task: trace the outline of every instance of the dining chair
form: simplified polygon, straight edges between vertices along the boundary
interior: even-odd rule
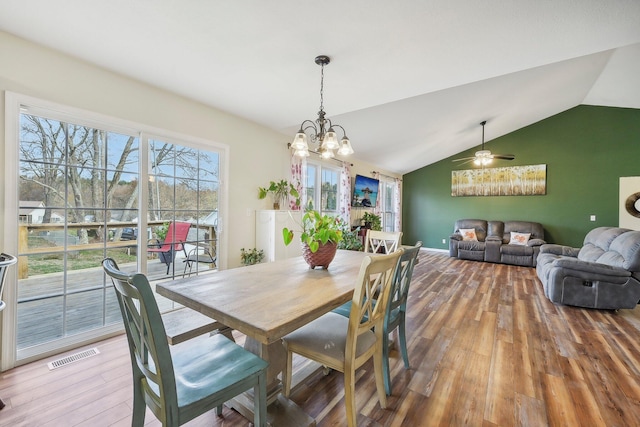
[[[344,373],[345,400],[348,427],[356,426],[355,385],[355,371],[366,362],[373,357],[374,361],[374,373],[378,397],[381,407],[386,408],[386,398],[382,368],[383,348],[383,329],[384,313],[392,286],[395,274],[403,248],[390,254],[375,256],[367,256],[363,259],[355,286],[349,318],[331,312],[327,313],[284,337],[283,342],[287,354],[285,370],[282,375],[285,396],[289,397],[291,390],[292,360],[293,353],[318,362],[329,368]],[[381,288],[378,298],[374,299],[373,294]]]
[[[165,239],[162,243],[156,241],[155,247],[151,246],[151,243],[148,243],[147,251],[151,253],[157,253],[160,257],[161,261],[167,265],[167,275],[170,271],[170,266],[174,259],[176,252],[181,251],[185,251],[185,256],[187,255],[183,244],[187,241],[187,238],[191,224],[186,222],[176,222],[170,222]]]
[[[406,313],[408,294],[413,272],[422,243],[422,241],[418,241],[413,247],[404,247],[404,252],[401,257],[397,272],[393,284],[390,296],[388,301],[383,324],[383,359],[385,391],[387,395],[391,395],[391,385],[389,359],[390,340],[389,336],[394,330],[398,330],[399,343],[405,369],[410,369],[407,347],[406,334]]]
[[[220,416],[223,403],[252,388],[255,396],[254,426],[266,426],[266,378],[267,362],[236,344],[219,333],[207,338],[189,341],[169,347],[164,327],[156,301],[146,276],[138,273],[129,274],[121,272],[113,259],[105,258],[102,263],[104,271],[112,280],[125,326],[132,364],[134,392],[132,426],[143,426],[146,408],[145,403],[164,426],[179,426],[214,408]]]
[[[417,258],[423,241],[419,241],[412,247],[403,246],[404,252],[401,257],[399,265],[395,275],[391,292],[385,312],[383,327],[383,357],[384,379],[385,391],[387,395],[391,395],[391,387],[389,357],[390,340],[389,336],[394,330],[398,330],[400,349],[406,370],[410,368],[406,340],[406,308],[410,283],[414,267],[417,262]],[[333,312],[349,318],[352,302],[348,302],[333,310]]]
[[[373,253],[389,253],[393,252],[397,249],[401,242],[402,232],[386,232],[368,229],[367,229],[365,237],[364,252]]]
[[[215,248],[216,240],[205,240],[201,241],[198,241],[194,247],[188,251],[187,256],[184,260],[185,265],[183,273],[183,278],[187,273],[187,268],[189,277],[192,273],[193,266],[196,265],[196,275],[198,272],[197,264],[200,263],[208,264],[210,269],[215,268],[217,259],[216,250]]]
[[[14,265],[17,261],[17,257],[8,254],[2,253],[0,255],[0,311],[3,311],[6,306],[6,304],[2,299],[7,270],[9,266]],[[4,408],[5,404],[0,398],[0,409]]]

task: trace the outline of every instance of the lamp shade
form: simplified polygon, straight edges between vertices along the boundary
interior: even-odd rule
[[[343,137],[341,141],[341,145],[338,151],[338,154],[343,155],[349,155],[354,153],[354,151],[351,146],[349,139],[345,136],[346,137]]]
[[[323,145],[326,149],[331,150],[335,150],[339,148],[339,146],[336,133],[333,129],[334,128],[329,128],[329,129],[325,135],[323,141]]]
[[[300,130],[295,136],[293,141],[291,145],[291,148],[297,151],[302,150],[308,150],[307,137],[304,131]]]

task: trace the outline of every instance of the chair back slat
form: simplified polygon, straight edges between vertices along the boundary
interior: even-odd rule
[[[388,254],[394,252],[400,244],[402,236],[402,232],[386,232],[368,229],[366,233],[365,240],[364,251],[370,253],[386,253]]]

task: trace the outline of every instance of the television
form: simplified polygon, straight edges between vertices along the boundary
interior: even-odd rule
[[[359,175],[356,175],[354,183],[354,189],[352,201],[352,206],[357,207],[374,207],[378,196],[379,180],[372,178]]]

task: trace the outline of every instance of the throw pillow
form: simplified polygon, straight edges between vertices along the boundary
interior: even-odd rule
[[[459,229],[461,236],[462,234],[463,241],[478,241],[475,231],[475,229]]]
[[[531,233],[525,233],[511,232],[511,236],[510,239],[509,244],[526,246],[529,239],[531,235]]]

